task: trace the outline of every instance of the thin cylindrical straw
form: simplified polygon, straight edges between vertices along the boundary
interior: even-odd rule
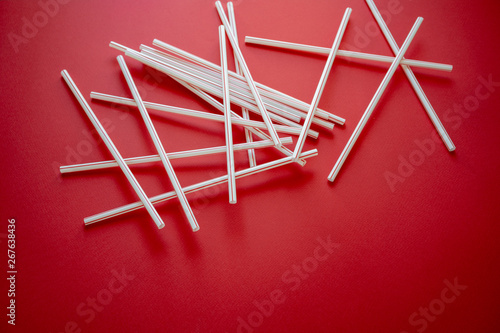
[[[230,100],[228,76],[227,52],[226,47],[226,42],[225,29],[222,24],[219,28],[219,42],[221,63],[222,89],[223,96],[224,116],[226,150],[227,169],[228,175],[228,181],[229,203],[234,204],[237,202],[235,178],[235,167],[233,145],[233,138],[231,120]]]
[[[60,172],[63,174],[86,171],[101,170],[110,168],[119,167],[119,164],[114,160],[110,160],[106,161],[103,161],[69,165],[60,166]],[[169,160],[208,155],[222,153],[226,153],[226,145],[220,146],[183,151],[167,153]],[[274,146],[273,140],[263,140],[261,141],[255,141],[248,143],[234,144],[233,147],[234,151],[253,149],[260,149]],[[128,166],[156,162],[161,162],[161,159],[159,155],[149,155],[130,158],[125,158],[124,160]],[[292,137],[283,137],[281,140],[283,144],[288,144],[292,143]]]
[[[455,150],[455,146],[428,99],[410,67],[406,65],[402,65],[403,70],[423,106],[446,147],[450,152]],[[366,0],[367,3],[371,10],[394,54],[398,54],[399,48],[395,40],[382,17],[375,4],[372,0]]]
[[[350,138],[342,153],[337,161],[328,177],[329,181],[333,182],[360,134],[376,106],[389,82],[393,76],[416,33],[424,18],[419,17],[416,21],[410,32],[397,55],[372,99]]]
[[[235,39],[229,23],[227,18],[225,14],[220,1],[216,1],[215,5],[220,18],[225,28],[226,33],[233,49],[234,54],[237,56],[240,67],[246,79],[252,93],[255,99],[256,104],[261,112],[261,116],[268,127],[269,134],[277,146],[281,146],[281,143],[279,137],[274,128],[271,120],[262,100],[242,53]]]
[[[347,8],[345,12],[337,33],[329,55],[327,60],[312,101],[300,135],[296,144],[292,159],[296,160],[302,151],[307,136],[307,132],[311,125],[316,109],[318,105],[328,77],[343,36],[352,10],[351,8]]]
[[[124,76],[145,124],[164,166],[168,176],[178,196],[180,203],[193,231],[199,231],[199,226],[180,184],[157,133],[144,104],[130,73],[123,57],[121,55],[117,57],[118,62]]]
[[[237,29],[235,16],[233,3],[228,1],[227,6],[228,14],[229,18],[229,22],[233,30],[233,33],[236,41],[239,45],[238,38]],[[249,162],[250,167],[253,167],[257,165],[255,153],[255,149],[251,149],[247,150]],[[246,142],[253,142],[253,137],[251,131],[245,128],[244,132],[245,134],[245,138]],[[241,69],[236,55],[234,55],[235,68],[237,74],[241,74]],[[242,117],[245,119],[250,119],[249,112],[246,108],[242,108]]]
[[[225,122],[225,117],[207,112],[188,109],[165,105],[151,102],[143,101],[148,110],[154,110],[169,113],[185,115],[186,116],[204,119],[220,122]],[[133,99],[105,94],[96,92],[91,92],[91,98],[97,100],[110,102],[118,104],[133,106],[137,105]],[[252,120],[248,120],[241,118],[237,118],[233,116],[232,123],[235,125],[246,127],[251,127],[261,129],[267,129],[267,126],[262,122]],[[277,132],[295,135],[299,135],[301,131],[300,128],[281,125],[275,125]],[[314,139],[318,138],[319,133],[310,129],[307,134]]]
[[[119,216],[142,208],[143,204],[140,202],[137,202],[113,209],[85,218],[83,222],[87,225],[103,221],[113,217]],[[289,164],[293,162],[292,157],[288,156],[274,161],[258,165],[258,166],[241,170],[236,172],[236,179],[237,179]],[[183,191],[188,194],[197,191],[212,187],[227,182],[228,176],[224,175],[216,178],[185,187]],[[171,192],[164,193],[151,198],[151,203],[156,204],[170,200],[176,197],[175,191],[169,191]],[[306,159],[317,155],[317,150],[315,149],[301,153],[301,158]]]
[[[108,149],[115,159],[117,163],[141,201],[141,207],[144,206],[159,229],[163,228],[165,225],[158,213],[145,193],[126,163],[104,128],[86,101],[67,71],[63,70],[61,74],[67,84],[90,120],[95,128]]]
[[[301,44],[255,37],[247,36],[245,38],[245,42],[251,44],[262,45],[272,47],[299,51],[317,54],[328,55],[331,49],[324,47],[313,46]],[[361,59],[379,62],[390,63],[394,62],[394,57],[364,53],[360,52],[342,50],[338,50],[337,55],[341,57]],[[450,72],[453,68],[453,65],[417,60],[405,59],[400,63],[402,64],[415,67],[438,70]]]

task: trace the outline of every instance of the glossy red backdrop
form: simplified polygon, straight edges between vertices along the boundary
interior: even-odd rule
[[[87,98],[91,90],[131,97],[116,60],[119,51],[107,47],[110,40],[135,48],[157,38],[218,63],[219,55],[217,28],[220,23],[212,0],[127,2],[117,1],[0,1],[1,180],[0,266],[7,277],[8,219],[15,219],[16,259],[15,298],[7,296],[11,284],[4,278],[0,285],[1,331],[36,332],[488,332],[499,332],[499,177],[500,71],[498,66],[500,5],[495,1],[376,0],[379,9],[386,10],[389,27],[400,46],[418,15],[425,19],[406,55],[408,58],[454,64],[452,73],[415,69],[415,74],[458,149],[450,155],[441,142],[432,141],[434,129],[402,71],[398,70],[334,184],[326,178],[389,66],[336,59],[319,106],[348,120],[330,132],[320,129],[320,139],[307,141],[305,149],[317,148],[320,153],[303,167],[292,165],[237,181],[238,204],[229,206],[226,185],[188,196],[202,229],[193,234],[176,201],[157,207],[167,226],[160,231],[143,211],[84,229],[82,218],[138,200],[118,170],[60,176],[58,166],[70,163],[97,161],[112,157],[92,134],[92,126],[61,78],[60,71],[66,68]],[[237,0],[235,6],[240,42],[247,35],[330,47],[346,6],[354,8],[340,49],[392,55],[364,1]],[[311,101],[326,58],[241,44],[254,79],[306,101]],[[189,120],[180,116],[152,117],[168,152],[225,144],[223,124]],[[99,118],[109,124],[110,135],[125,157],[151,154],[155,151],[137,110],[111,109],[107,103],[90,103]],[[145,100],[208,111],[214,111],[172,80],[127,58],[127,62]],[[225,174],[225,156],[173,161],[183,186]],[[132,169],[150,197],[172,189],[160,166]],[[16,327],[7,323],[9,299],[16,299]],[[259,164],[280,156],[269,149],[257,152]],[[237,170],[247,167],[246,153],[236,153]],[[401,164],[411,160],[419,164],[403,171]],[[235,129],[235,143],[244,141],[243,132]]]

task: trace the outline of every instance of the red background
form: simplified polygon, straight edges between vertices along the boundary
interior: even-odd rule
[[[294,164],[237,181],[239,203],[229,206],[226,185],[188,196],[202,229],[193,234],[176,201],[157,208],[167,226],[159,231],[144,211],[84,229],[82,218],[138,200],[118,170],[60,176],[56,167],[67,163],[68,152],[91,142],[91,149],[75,157],[83,163],[111,158],[104,146],[84,135],[93,128],[60,76],[61,69],[67,69],[86,98],[91,90],[131,97],[115,58],[119,53],[107,45],[112,40],[136,49],[157,38],[218,63],[219,55],[217,28],[220,23],[212,0],[166,1],[74,1],[60,5],[56,13],[32,36],[14,48],[8,36],[21,36],[25,17],[30,23],[42,7],[37,1],[0,1],[1,176],[0,266],[7,271],[7,220],[16,218],[16,326],[7,325],[7,281],[1,282],[1,331],[46,332],[82,331],[87,332],[237,332],[238,318],[259,320],[255,301],[263,303],[276,288],[282,291],[284,300],[252,330],[264,332],[499,332],[498,243],[499,229],[499,87],[462,115],[454,111],[472,100],[481,77],[500,83],[498,53],[500,4],[496,1],[402,0],[388,25],[400,46],[418,15],[425,19],[405,57],[454,64],[452,73],[414,69],[419,81],[458,149],[450,155],[441,142],[409,176],[391,188],[385,178],[386,172],[398,173],[399,157],[407,159],[419,149],[414,140],[431,139],[434,129],[402,71],[398,70],[333,185],[326,178],[389,66],[336,59],[319,106],[347,119],[346,124],[329,132],[322,129],[319,140],[308,140],[304,149],[318,148],[320,156],[310,159],[304,168]],[[327,58],[246,45],[242,41],[245,35],[278,39],[330,47],[346,7],[354,8],[341,48],[388,55],[391,51],[380,32],[362,40],[359,32],[374,26],[372,15],[364,1],[238,0],[235,7],[240,43],[255,80],[310,102]],[[171,116],[152,117],[168,152],[225,144],[223,125]],[[136,109],[112,110],[107,103],[90,103],[99,118],[111,122],[111,136],[125,157],[153,154],[154,147]],[[145,100],[208,111],[214,110],[171,80],[127,58],[127,62]],[[225,155],[173,161],[181,183],[185,185],[225,174]],[[293,284],[282,279],[293,266],[308,262],[318,244],[316,238],[329,236],[338,247],[292,290]],[[90,298],[105,294],[115,269],[134,278],[88,322],[76,309]],[[172,190],[161,166],[132,168],[149,196]],[[442,310],[439,306],[446,279],[468,287]],[[440,311],[433,320],[410,324],[412,314],[432,304]],[[270,149],[256,152],[259,164],[281,156]],[[237,169],[247,167],[246,153],[237,153]],[[380,10],[387,9],[389,0],[376,0]],[[243,132],[235,129],[235,142],[243,142]]]

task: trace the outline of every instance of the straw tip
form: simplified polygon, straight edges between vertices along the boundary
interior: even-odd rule
[[[299,157],[300,156],[294,157],[292,154],[292,162],[297,163],[301,166],[304,167],[306,163],[307,162]]]
[[[200,230],[200,227],[197,225],[192,228],[193,232],[196,232]]]
[[[163,222],[160,224],[158,224],[158,229],[161,229],[165,227],[165,225]]]
[[[112,40],[109,44],[110,47],[113,48],[114,48],[122,52],[125,52],[127,50],[127,46],[126,48],[125,46],[120,44],[113,41]]]

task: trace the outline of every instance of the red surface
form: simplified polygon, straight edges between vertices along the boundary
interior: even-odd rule
[[[218,19],[213,1],[73,1],[51,8],[53,16],[43,16],[38,1],[0,1],[1,125],[1,173],[0,266],[7,276],[7,219],[16,220],[16,327],[7,324],[8,284],[1,282],[1,331],[44,332],[237,332],[295,332],[499,332],[499,309],[499,134],[500,69],[498,65],[500,5],[495,1],[399,1],[388,25],[400,46],[418,15],[425,19],[406,57],[454,64],[451,74],[415,69],[416,75],[458,149],[451,155],[439,141],[430,155],[421,154],[416,142],[430,139],[435,131],[400,68],[333,185],[325,180],[389,66],[336,59],[319,106],[346,118],[347,124],[306,143],[305,149],[317,148],[320,154],[303,167],[292,165],[237,181],[239,203],[229,206],[226,185],[188,196],[200,224],[200,232],[192,233],[177,202],[158,207],[167,227],[159,231],[144,211],[84,229],[82,218],[137,200],[119,170],[61,176],[56,169],[61,164],[96,161],[111,158],[103,145],[85,135],[93,128],[60,76],[61,69],[67,69],[85,96],[94,91],[130,96],[115,58],[119,53],[107,46],[111,40],[136,48],[157,38],[219,63],[217,36]],[[354,8],[341,48],[390,55],[390,49],[379,32],[364,40],[359,33],[376,26],[364,1],[239,0],[235,7],[240,40],[245,34],[330,47],[346,6]],[[240,44],[255,79],[306,101],[311,100],[326,58]],[[224,144],[223,125],[189,120],[179,116],[153,119],[168,152]],[[136,110],[114,110],[104,103],[91,103],[98,117],[111,123],[111,136],[125,157],[154,153],[154,148]],[[146,100],[203,110],[213,110],[168,78],[148,70],[131,59],[126,60]],[[181,184],[186,185],[225,173],[225,156],[174,161]],[[172,189],[160,166],[132,169],[150,197]],[[397,175],[400,159],[418,158],[419,153],[425,159],[391,188],[385,178],[387,171]],[[23,31],[28,36],[15,47],[8,37],[22,36],[25,20],[30,21],[40,19],[38,31]],[[281,156],[268,149],[257,153],[259,164]],[[319,248],[318,237],[336,244],[328,253]],[[247,166],[246,153],[236,154],[238,170]],[[396,2],[376,0],[381,10]],[[294,265],[304,265],[312,273],[297,272]],[[485,88],[480,78],[493,80],[496,84]],[[123,273],[131,280],[117,281],[114,275]],[[244,140],[240,130],[235,131],[235,143]],[[450,291],[449,283],[467,287]],[[432,306],[427,318],[422,311]],[[98,296],[94,310],[90,303]]]

